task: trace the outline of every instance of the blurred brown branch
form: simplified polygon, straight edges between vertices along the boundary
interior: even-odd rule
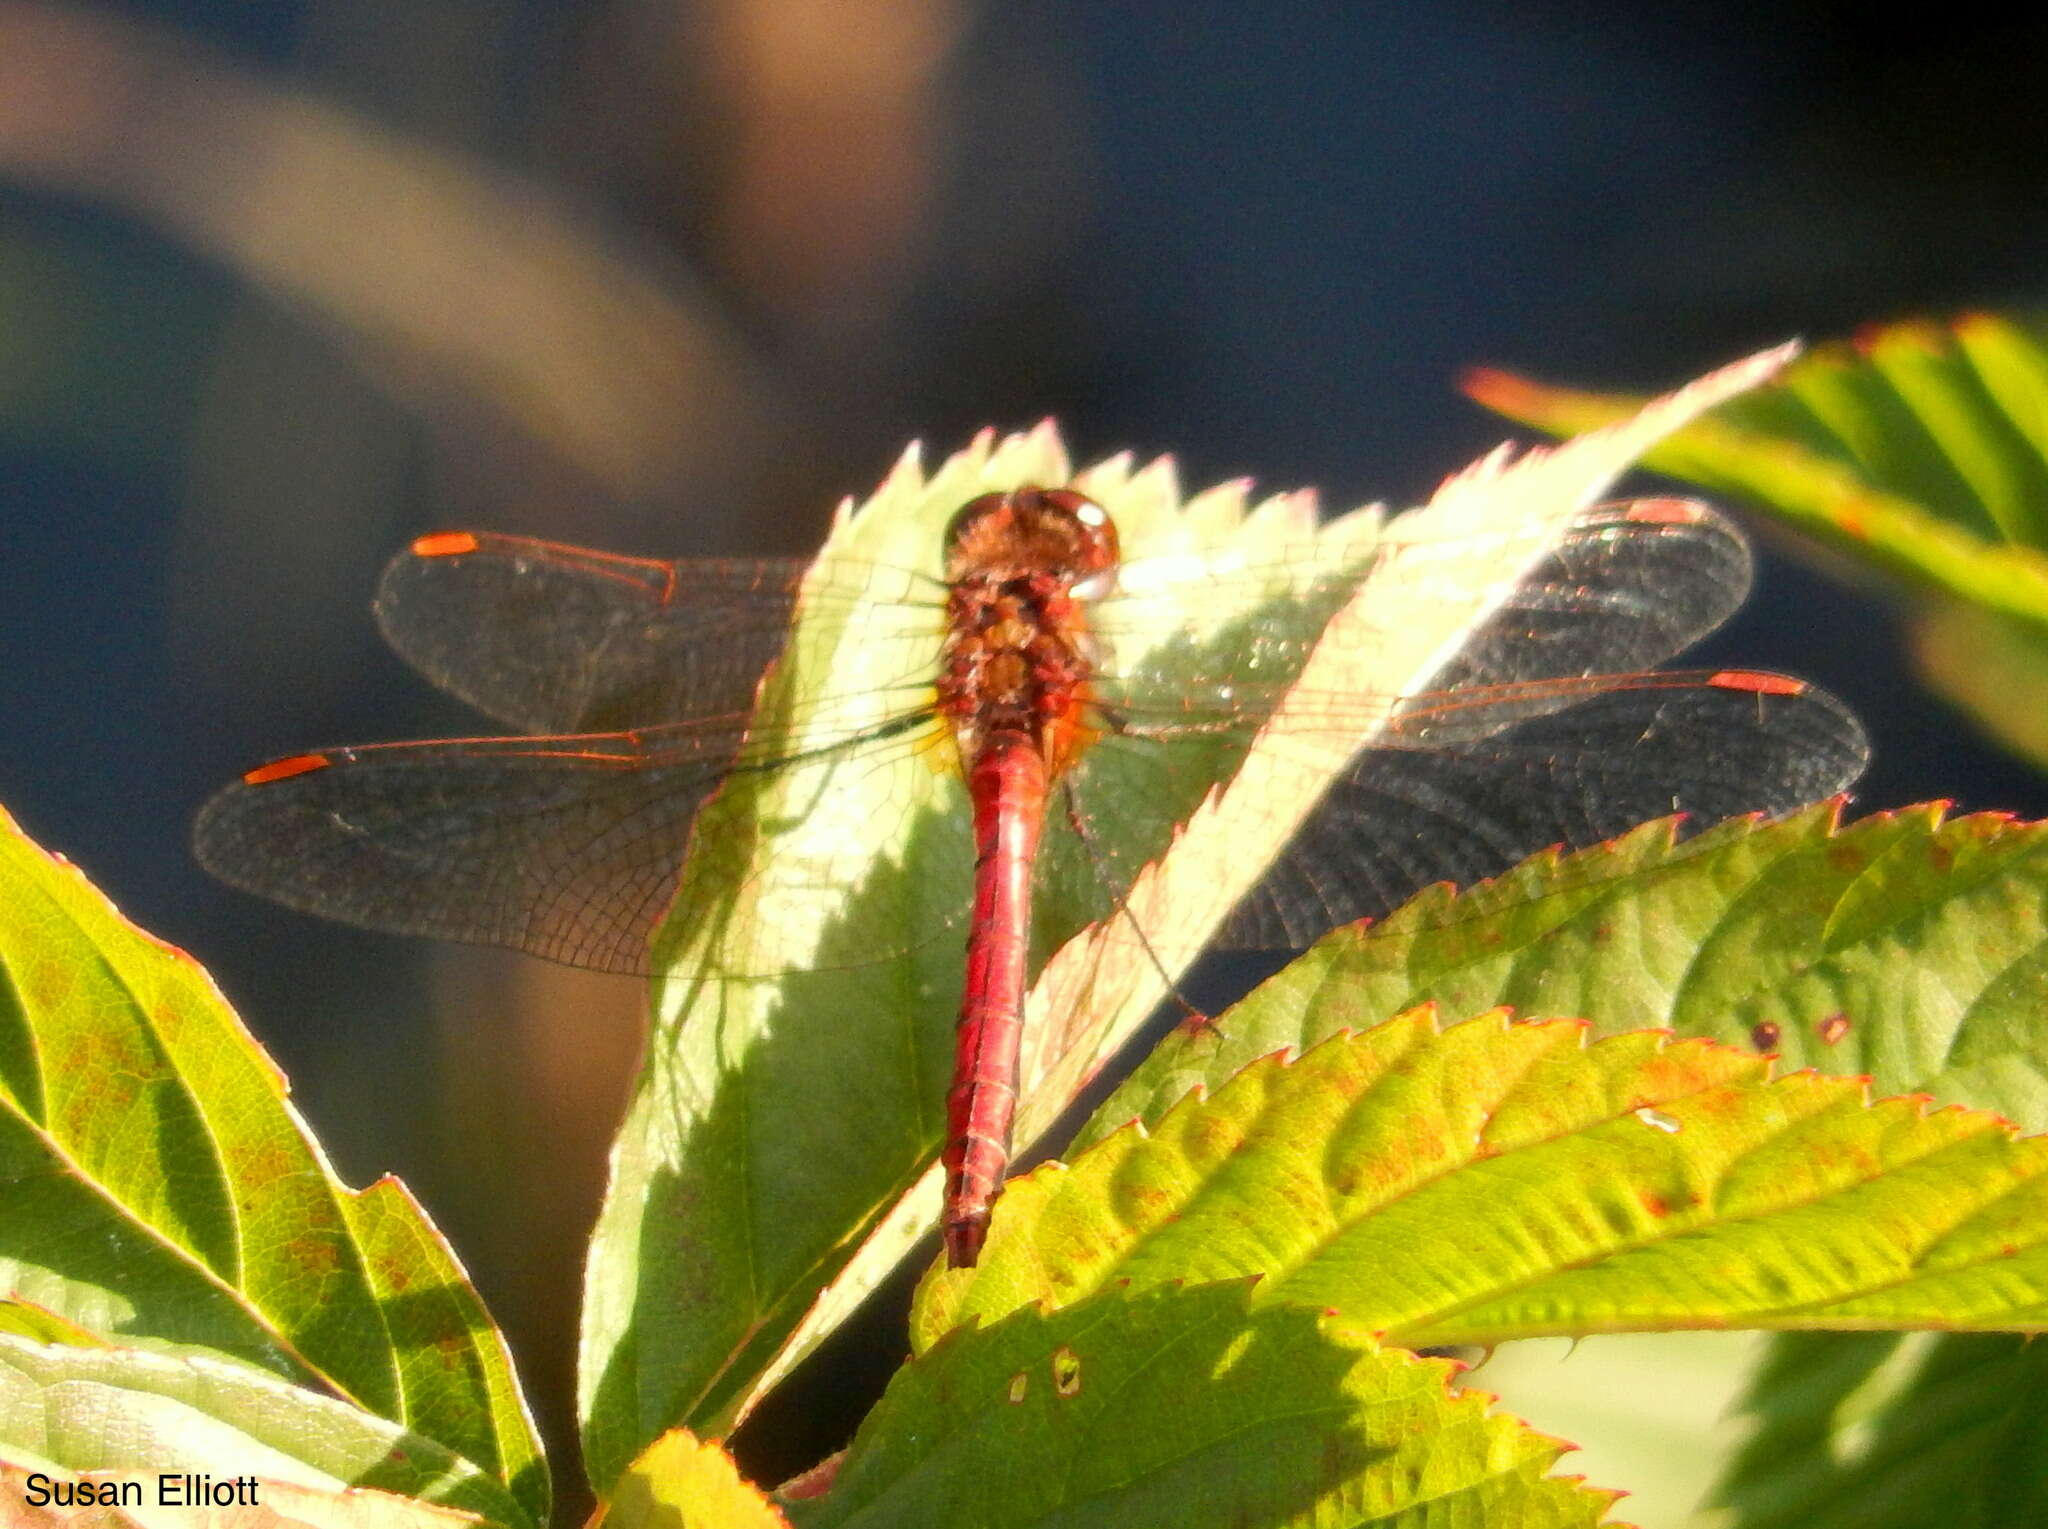
[[[343,110],[259,81],[191,42],[105,15],[18,0],[0,0],[0,171],[107,201],[140,215],[284,299],[318,312],[364,343],[384,377],[404,389],[453,386],[494,405],[621,497],[643,496],[685,475],[695,450],[729,450],[734,431],[759,410],[764,370],[676,269],[651,275],[645,259],[619,253],[600,229],[530,182],[499,168],[414,144]]]

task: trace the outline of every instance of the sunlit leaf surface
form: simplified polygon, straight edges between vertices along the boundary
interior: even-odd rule
[[[668,1529],[681,1524],[694,1529],[787,1529],[788,1519],[764,1496],[741,1476],[731,1457],[716,1444],[678,1430],[665,1435],[640,1456],[619,1479],[611,1498],[592,1522],[591,1529]]]
[[[1303,1049],[1342,1028],[1369,1026],[1418,1003],[1433,1002],[1451,1019],[1505,1003],[1524,1015],[1586,1017],[1604,1034],[1655,1026],[1782,1057],[1784,1066],[1869,1075],[1878,1096],[1927,1089],[1940,1101],[1996,1110],[2032,1129],[2048,1127],[2048,1036],[2040,1021],[2048,1000],[2048,828],[1989,813],[1945,821],[1939,805],[1875,815],[1839,829],[1826,805],[1769,825],[1736,820],[1675,846],[1669,824],[1650,824],[1612,844],[1553,861],[1543,856],[1476,890],[1428,892],[1386,920],[1336,932],[1213,1027],[1170,1036],[1096,1114],[1080,1140],[1095,1140],[1134,1116],[1152,1120],[1200,1083],[1215,1087],[1249,1061],[1281,1048]]]
[[[1725,825],[1673,857],[1657,829],[1567,860],[1560,872],[1525,871],[1462,897],[1427,897],[1385,923],[1335,935],[1210,1033],[1173,1037],[1098,1114],[1088,1134],[1099,1137],[1136,1113],[1152,1119],[1197,1083],[1217,1084],[1249,1059],[1434,999],[1451,1015],[1506,1001],[1526,1012],[1584,1014],[1608,1031],[1655,1024],[1783,1054],[1786,1064],[1871,1073],[1878,1093],[1926,1090],[1942,1101],[1995,1109],[2033,1130],[2048,1125],[2041,1015],[2048,1010],[2048,877],[2042,828],[1987,815],[1943,823],[1937,811],[1878,816],[1837,832],[1822,810],[1776,826]],[[1756,1448],[1729,1469],[1721,1494],[1764,1525],[1789,1524],[1831,1502],[1917,1502],[1898,1485],[1906,1475],[1939,1495],[1946,1470],[1974,1483],[2012,1482],[2048,1393],[2035,1348],[2008,1337],[1933,1338],[1912,1383],[1887,1390],[1882,1404],[1899,1415],[1866,1423],[1853,1445],[1822,1447],[1834,1415],[1796,1391],[1779,1403],[1776,1390],[1833,1372],[1817,1358],[1838,1342],[1852,1355],[1892,1339],[1814,1335],[1759,1380],[1751,1406],[1766,1429]]]
[[[2013,752],[2048,764],[2048,737],[2038,699],[2048,681],[2048,348],[2039,321],[1978,312],[1944,326],[1920,321],[1872,330],[1854,344],[1820,348],[1787,370],[1779,383],[1723,407],[1649,454],[1648,465],[1775,512],[1825,547],[1884,572],[1920,601],[1912,630],[1914,655],[1927,682],[1973,715]],[[1936,1049],[1889,1057],[1890,1087],[1926,1087],[1943,1098],[2001,1108],[2036,1130],[2048,1127],[2037,1081],[2043,1044],[2037,1010],[2032,1021],[2010,1020],[2005,1044],[1977,1044],[1961,1057]],[[1767,1448],[1741,1464],[1741,1483],[1723,1491],[1759,1513],[1755,1524],[1793,1523],[1824,1499],[1902,1505],[1921,1501],[1897,1490],[1897,1463],[1850,1474],[1837,1456],[1811,1461]],[[2012,1429],[1942,1429],[1958,1381],[1897,1391],[1887,1404],[1903,1410],[1883,1433],[1944,1457],[1958,1481],[2008,1480],[2011,1462],[1996,1443]],[[1469,382],[1473,396],[1506,414],[1562,435],[1598,426],[1634,406],[1629,398],[1533,384],[1501,373],[1477,373]],[[1984,1366],[1988,1394],[2023,1435],[2024,1419],[2048,1408],[2048,1381],[2011,1340],[1956,1340],[1952,1357],[1927,1365],[1927,1374]],[[1770,1419],[1782,1412],[1770,1395],[1824,1339],[1794,1347],[1760,1379],[1753,1406]],[[1967,1524],[1967,1510],[1958,1499],[1945,1505],[1944,1520]],[[1772,1466],[1789,1474],[1776,1498]],[[1756,1507],[1777,1500],[1784,1518]]]
[[[1186,1529],[1232,1526],[1507,1524],[1535,1526],[1597,1524],[1615,1495],[1546,1474],[1564,1447],[1489,1408],[1483,1392],[1448,1393],[1449,1365],[1378,1347],[1355,1324],[1285,1307],[1252,1308],[1245,1283],[1108,1293],[1052,1313],[1027,1309],[982,1330],[960,1332],[901,1371],[855,1440],[829,1495],[791,1510],[802,1526],[1059,1525],[1066,1529],[1171,1524]]]
[[[1210,1097],[1191,1096],[1146,1129],[1134,1124],[1011,1185],[980,1268],[928,1276],[913,1326],[921,1346],[968,1318],[992,1319],[1030,1300],[1068,1301],[1111,1285],[1136,1289],[1175,1279],[1260,1274],[1254,1300],[1337,1310],[1390,1341],[1411,1346],[1679,1327],[2037,1329],[2048,1323],[2048,1137],[2019,1140],[1999,1117],[1902,1099],[1868,1103],[1863,1081],[1801,1072],[1773,1079],[1769,1060],[1711,1043],[1636,1031],[1588,1044],[1585,1024],[1484,1017],[1439,1031],[1427,1010],[1249,1066]]]
[[[73,1362],[122,1366],[138,1356],[77,1348],[92,1341],[164,1354],[216,1355],[279,1377],[279,1390],[324,1385],[356,1407],[473,1463],[480,1482],[499,1481],[514,1523],[545,1518],[546,1476],[499,1337],[440,1236],[400,1185],[388,1179],[360,1192],[339,1183],[286,1100],[283,1080],[193,961],[130,927],[76,871],[40,851],[0,818],[0,1183],[0,1291],[14,1297],[0,1329],[75,1347]]]

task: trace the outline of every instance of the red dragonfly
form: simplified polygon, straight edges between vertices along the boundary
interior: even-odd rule
[[[1866,762],[1865,737],[1840,703],[1799,681],[1748,671],[1651,671],[1732,613],[1751,582],[1746,543],[1712,510],[1673,500],[1638,501],[1583,511],[1419,693],[1394,698],[1288,692],[1325,625],[1393,542],[1373,541],[1362,555],[1308,554],[1296,568],[1119,563],[1117,529],[1105,509],[1073,488],[1024,487],[974,498],[952,519],[942,579],[874,566],[810,580],[797,560],[651,562],[496,534],[424,536],[385,570],[375,608],[387,639],[431,681],[531,735],[336,748],[253,769],[207,804],[195,829],[198,857],[225,881],[297,908],[371,928],[505,946],[589,968],[648,973],[656,929],[693,911],[676,903],[700,811],[729,783],[828,761],[864,768],[944,745],[969,787],[974,864],[967,963],[948,1116],[945,1244],[954,1267],[975,1262],[1008,1159],[1036,885],[1086,886],[1095,916],[1113,913],[1138,870],[1168,843],[1113,834],[1119,799],[1133,790],[1170,793],[1182,818],[1269,722],[1313,743],[1370,736],[1223,931],[1223,945],[1292,948],[1443,879],[1469,884],[1550,845],[1585,846],[1674,810],[1706,824],[1740,811],[1780,811],[1843,789]],[[874,672],[900,677],[888,694],[804,677],[802,712],[754,713],[763,677],[783,654],[800,601],[848,620]],[[1226,619],[1161,625],[1157,612],[1171,602]],[[1287,597],[1263,603],[1242,593],[1276,585]]]

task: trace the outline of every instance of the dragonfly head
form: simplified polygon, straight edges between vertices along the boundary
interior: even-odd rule
[[[972,575],[994,576],[998,581],[1031,572],[1049,572],[1084,599],[1107,587],[1118,562],[1118,540],[1114,525],[1104,508],[1074,489],[1026,487],[978,496],[955,514],[946,534],[947,577],[955,582]]]

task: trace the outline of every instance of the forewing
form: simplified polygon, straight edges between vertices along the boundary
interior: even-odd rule
[[[686,719],[742,718],[751,709],[762,674],[784,647],[807,563],[796,559],[659,561],[616,556],[537,540],[492,534],[445,533],[421,538],[385,568],[375,603],[380,626],[394,649],[435,684],[504,722],[539,733],[591,732],[652,726]],[[880,634],[902,637],[912,625],[903,613],[928,610],[933,597],[911,574],[879,569],[862,571],[860,588],[815,590],[812,598],[862,600],[873,605],[872,624]]]
[[[1663,663],[1722,625],[1745,601],[1753,579],[1752,554],[1738,530],[1711,508],[1690,500],[1650,499],[1594,507],[1587,511],[1430,684],[1433,692],[1551,678],[1634,672]]]
[[[1469,634],[1431,682],[1429,693],[1465,686],[1637,671],[1666,661],[1722,624],[1747,598],[1753,565],[1745,539],[1723,516],[1696,502],[1660,499],[1595,506],[1582,513],[1501,602],[1485,625]],[[1129,652],[1122,599],[1111,599],[1093,618],[1111,655],[1097,692],[1107,712],[1132,734],[1249,733],[1264,720],[1323,634],[1327,621],[1383,556],[1407,546],[1396,519],[1365,561],[1302,565],[1311,575],[1266,605],[1245,604],[1242,617],[1172,641],[1151,640],[1140,653]],[[1234,599],[1235,587],[1263,576],[1254,568],[1229,575],[1199,570],[1175,595],[1199,613]],[[1375,714],[1369,697],[1327,696],[1311,713],[1331,719]],[[1369,644],[1380,634],[1361,625],[1349,640]],[[1434,578],[1428,559],[1415,559],[1415,578]],[[1461,573],[1471,558],[1450,560]],[[1153,594],[1154,610],[1168,602]]]

